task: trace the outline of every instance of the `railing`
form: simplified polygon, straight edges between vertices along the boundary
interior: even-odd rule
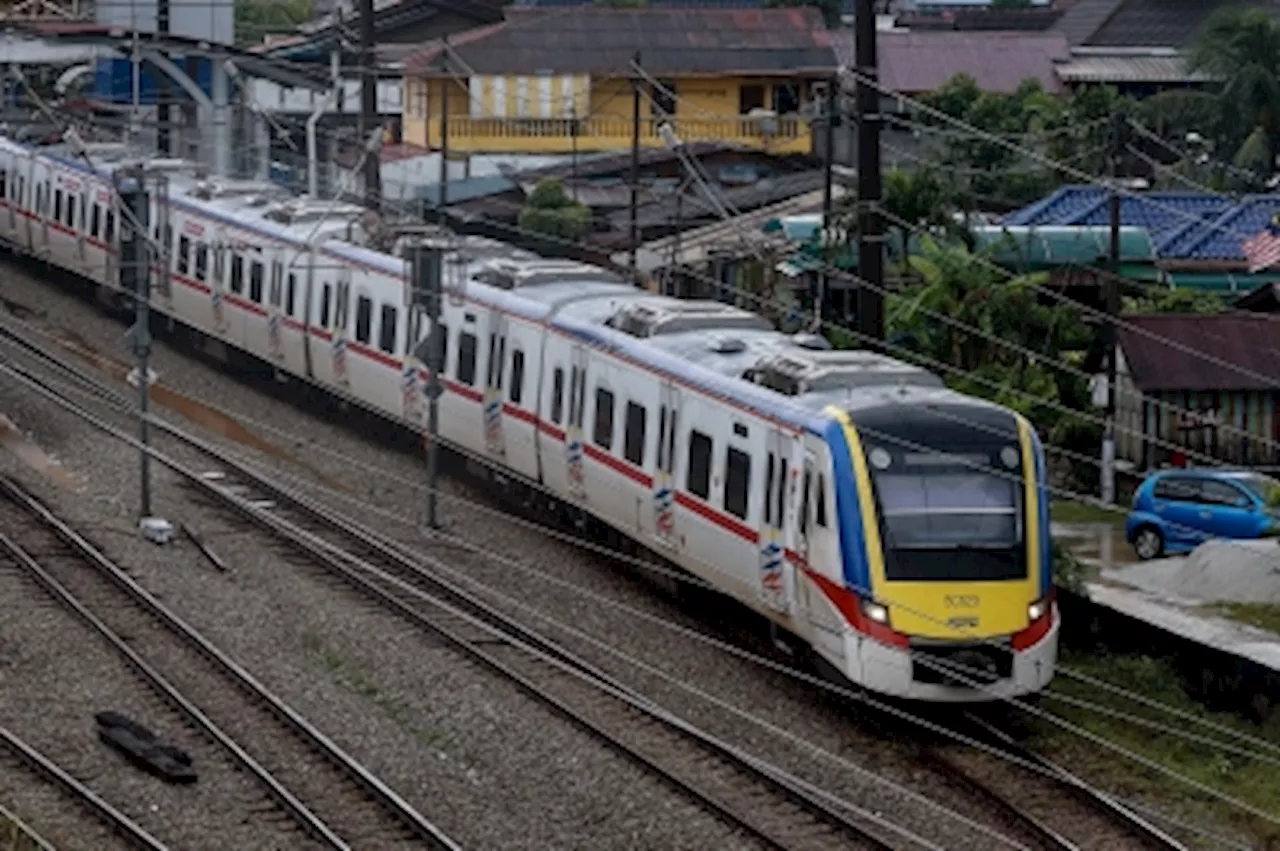
[[[633,134],[632,122],[625,118],[604,117],[578,120],[554,118],[489,118],[449,117],[449,143],[456,148],[474,148],[493,147],[505,150],[526,146],[532,150],[569,149],[575,144],[581,149],[612,149],[629,145]],[[807,151],[811,143],[808,120],[796,117],[760,118],[743,116],[723,119],[676,119],[672,127],[683,142],[730,142],[765,148]],[[641,121],[640,132],[641,144],[648,148],[664,145],[658,130],[663,121],[646,118]],[[440,121],[434,118],[430,123],[430,145],[440,140]]]

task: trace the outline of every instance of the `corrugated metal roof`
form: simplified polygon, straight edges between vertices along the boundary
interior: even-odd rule
[[[1056,72],[1063,81],[1069,83],[1181,83],[1210,81],[1210,77],[1200,72],[1189,72],[1182,56],[1077,56],[1057,66]]]
[[[1280,317],[1242,312],[1212,315],[1172,314],[1149,316],[1125,316],[1125,325],[1118,328],[1118,339],[1135,384],[1143,392],[1178,391],[1280,390]],[[1204,353],[1221,363],[1215,363],[1191,352]]]
[[[1245,5],[1270,11],[1280,14],[1280,0],[1256,0],[1243,4],[1238,0],[1123,0],[1085,43],[1098,46],[1161,46],[1181,48],[1189,46],[1202,26],[1214,12],[1221,8]]]
[[[1027,77],[1037,78],[1047,92],[1061,92],[1064,86],[1054,71],[1055,63],[1069,60],[1070,54],[1064,35],[1055,32],[931,31],[927,32],[880,32],[877,40],[880,80],[888,88],[910,94],[934,91],[958,73],[970,74],[984,91],[1012,94]],[[852,31],[842,30],[831,33],[841,63],[851,67],[856,61]]]
[[[829,34],[815,8],[736,9],[567,7],[552,11],[507,7],[504,23],[450,38],[456,62],[474,74],[531,74],[546,70],[554,73],[627,74],[633,53],[639,51],[645,72],[656,75],[757,73],[788,75],[830,73],[838,66]],[[407,61],[410,70],[429,72],[441,49],[435,44]]]
[[[1055,24],[1054,29],[1064,35],[1071,46],[1083,44],[1092,36],[1120,4],[1121,0],[1078,0],[1064,12]]]

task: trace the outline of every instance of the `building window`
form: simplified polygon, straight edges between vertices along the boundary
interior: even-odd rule
[[[755,109],[763,109],[765,105],[765,90],[763,85],[757,84],[750,84],[739,87],[739,113],[745,116]]]
[[[712,438],[696,430],[691,430],[689,445],[689,462],[686,489],[691,493],[705,500],[708,496],[710,491],[710,484],[712,449]]]
[[[605,450],[611,449],[613,434],[614,395],[608,390],[604,388],[597,388],[596,395],[594,428],[593,437],[594,442]]]
[[[624,456],[630,463],[643,467],[645,450],[646,416],[646,410],[643,406],[632,401],[628,401],[626,415],[624,445]]]
[[[650,99],[651,114],[653,118],[658,119],[676,115],[678,95],[675,80],[658,80],[651,84]]]
[[[724,510],[744,520],[748,512],[750,469],[750,456],[735,447],[728,447],[724,495]]]
[[[779,115],[791,115],[800,111],[801,103],[801,92],[798,83],[780,83],[773,86],[773,101],[772,110]]]

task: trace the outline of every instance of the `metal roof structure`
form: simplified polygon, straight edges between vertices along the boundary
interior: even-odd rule
[[[1134,383],[1142,392],[1193,391],[1280,391],[1280,317],[1255,313],[1235,312],[1209,315],[1175,314],[1126,316],[1118,331],[1118,339]],[[1193,352],[1211,353],[1213,358],[1231,365],[1227,366],[1196,356]]]
[[[506,21],[450,38],[452,59],[473,74],[529,74],[541,72],[610,75],[628,74],[632,55],[639,50],[646,73],[657,75],[830,75],[838,65],[829,34],[817,9],[795,7],[767,9],[568,7],[551,12],[528,8],[506,8]],[[431,75],[443,48],[435,43],[405,62],[408,71]]]
[[[1089,54],[1080,50],[1074,51],[1071,59],[1056,66],[1055,72],[1063,82],[1070,84],[1094,83],[1159,84],[1177,84],[1210,82],[1212,77],[1202,72],[1188,71],[1185,58],[1171,49],[1153,48],[1151,52],[1140,54]]]
[[[1280,15],[1280,0],[1257,0],[1244,4],[1237,0],[1121,0],[1082,43],[1093,46],[1128,47],[1143,46],[1185,48],[1191,44],[1199,30],[1212,14],[1220,9],[1247,5]]]

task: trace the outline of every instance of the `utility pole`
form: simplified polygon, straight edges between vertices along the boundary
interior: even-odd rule
[[[441,156],[439,174],[439,223],[443,225],[446,220],[446,213],[448,186],[449,126],[449,83],[448,70],[449,66],[447,37],[442,38],[443,48],[441,59],[441,69],[444,74],[441,78],[440,84],[441,98],[440,104],[441,114]]]
[[[411,259],[414,307],[424,308],[430,323],[427,356],[428,381],[426,392],[428,404],[427,443],[427,527],[433,530],[439,528],[437,512],[439,438],[438,401],[444,390],[439,378],[443,365],[444,343],[440,321],[444,266],[443,251],[439,248],[419,243],[411,247]]]
[[[639,178],[640,162],[640,134],[641,96],[641,54],[638,50],[633,57],[632,85],[633,89],[632,120],[632,139],[630,173],[629,220],[629,266],[634,284],[639,282],[637,263],[637,254],[639,238],[638,215]]]
[[[378,79],[374,58],[375,33],[373,0],[360,0],[360,35],[359,72],[361,76],[361,109],[359,125],[359,138],[363,142],[368,139],[378,121],[377,87]],[[375,146],[373,150],[366,152],[364,165],[365,204],[369,209],[378,212],[381,208],[381,197],[380,146]]]
[[[814,300],[814,316],[820,333],[824,303],[829,287],[827,240],[832,227],[833,182],[835,151],[834,151],[838,78],[834,77],[828,79],[825,99],[824,152],[824,179],[822,207],[823,212],[820,254],[823,264],[819,271],[816,294]],[[843,300],[844,313],[843,320],[848,321],[849,306],[847,292]]]
[[[884,242],[883,223],[879,208],[882,198],[877,43],[875,0],[855,0],[855,66],[859,75],[857,82],[858,134],[858,176],[859,282],[856,311],[857,327],[864,339],[880,342],[884,340]]]
[[[158,85],[156,89],[157,107],[157,130],[156,141],[159,155],[163,157],[170,155],[170,138],[172,114],[171,109],[172,90],[168,75],[163,73],[157,73]],[[157,13],[156,25],[157,33],[162,39],[168,36],[170,29],[170,0],[157,0]],[[162,50],[160,54],[168,58],[169,54]]]
[[[119,218],[120,246],[119,276],[122,289],[132,293],[135,307],[135,322],[126,336],[137,359],[137,385],[139,390],[140,490],[140,519],[151,518],[149,423],[149,389],[150,381],[149,358],[151,339],[149,327],[150,269],[148,244],[149,230],[149,206],[143,167],[138,166],[117,172],[116,189],[122,208]]]
[[[1121,251],[1121,197],[1116,184],[1121,153],[1124,147],[1127,117],[1118,111],[1113,120],[1110,157],[1110,170],[1111,184],[1109,199],[1110,236],[1108,258],[1108,268],[1104,284],[1104,307],[1106,318],[1103,330],[1104,335],[1106,366],[1106,398],[1105,421],[1101,463],[1101,501],[1109,505],[1115,503],[1115,429],[1118,367],[1116,321],[1120,306],[1119,282]]]

